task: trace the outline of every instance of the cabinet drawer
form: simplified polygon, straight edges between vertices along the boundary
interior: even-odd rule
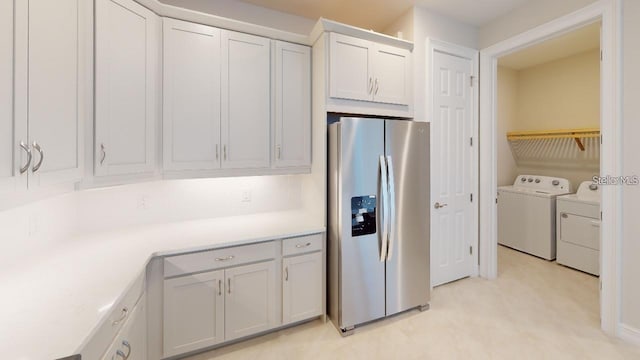
[[[166,257],[164,261],[164,276],[169,277],[233,266],[241,264],[276,258],[277,252],[277,246],[274,241],[262,243],[221,249],[174,256]]]
[[[134,308],[144,292],[144,280],[146,272],[144,270],[136,279],[125,294],[112,308],[110,313],[89,339],[83,348],[82,355],[82,359],[99,359],[108,347],[125,322],[130,318]]]
[[[293,238],[283,239],[283,256],[305,253],[321,250],[322,248],[322,234],[315,234],[306,236]]]

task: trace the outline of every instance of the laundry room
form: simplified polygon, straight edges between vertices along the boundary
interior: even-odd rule
[[[590,299],[584,310],[592,315],[599,313],[598,280],[600,261],[600,189],[593,182],[593,178],[600,175],[600,23],[596,22],[498,58],[497,114],[498,224],[498,276],[503,276],[502,265],[509,262],[510,275],[519,278],[525,277],[543,282],[553,282],[559,273],[568,274],[575,282],[572,288],[555,295],[561,301],[581,297]]]

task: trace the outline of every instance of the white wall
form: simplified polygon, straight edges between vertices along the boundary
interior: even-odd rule
[[[637,156],[640,152],[640,142],[637,137],[640,132],[640,70],[638,66],[640,62],[640,43],[637,39],[640,35],[640,0],[624,0],[623,5],[623,99],[623,128],[624,132],[623,145],[623,173],[631,175],[640,175],[640,161]],[[640,186],[626,186],[623,190],[623,233],[622,256],[622,322],[640,330],[640,222],[638,218],[640,211]]]
[[[637,39],[640,34],[640,0],[623,0],[623,42],[622,46],[623,56],[623,90],[622,109],[624,136],[622,140],[623,166],[624,173],[629,175],[640,174],[640,162],[637,157],[640,152],[640,144],[635,136],[640,133],[640,123],[637,118],[640,113],[640,71],[637,66],[640,62],[640,44]],[[640,331],[640,286],[638,286],[640,274],[640,241],[640,223],[637,219],[640,209],[640,188],[636,186],[626,186],[623,190],[623,198],[622,202],[623,216],[622,262],[621,267],[622,277],[621,322]],[[537,0],[529,2],[522,7],[481,28],[479,44],[484,48],[548,21],[574,11],[595,1],[596,0]]]
[[[542,24],[551,20],[570,13],[594,2],[598,0],[536,0],[530,1],[484,26],[480,27],[479,38],[479,42],[480,48],[484,48]]]
[[[159,0],[166,4],[237,20],[299,34],[308,35],[318,19],[310,19],[303,17],[274,10],[244,2],[235,0]]]
[[[478,29],[473,26],[460,22],[417,5],[411,9],[387,29],[383,33],[395,36],[399,30],[406,34],[405,38],[414,42],[413,58],[414,66],[414,120],[430,122],[426,107],[426,42],[427,38],[435,39],[474,49],[478,49]]]
[[[506,67],[499,67],[497,77],[498,81],[497,96],[498,97],[497,108],[497,172],[498,186],[509,185],[513,184],[515,178],[518,174],[518,169],[512,153],[510,145],[506,138],[506,133],[515,129],[517,120],[517,90],[518,84],[517,71]]]
[[[600,71],[599,49],[593,49],[588,51],[523,69],[515,70],[500,66],[498,70],[498,104],[497,114],[498,136],[498,186],[512,184],[517,174],[530,174],[568,178],[575,190],[582,181],[587,181],[600,172],[596,167],[569,161],[547,165],[529,166],[517,165],[513,159],[512,152],[506,137],[506,132],[513,131],[543,130],[580,128],[598,128],[600,119],[599,94]]]

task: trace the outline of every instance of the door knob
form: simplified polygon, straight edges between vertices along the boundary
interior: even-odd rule
[[[447,206],[447,204],[445,203],[441,204],[438,202],[437,201],[434,205],[434,208],[437,209],[443,208]]]

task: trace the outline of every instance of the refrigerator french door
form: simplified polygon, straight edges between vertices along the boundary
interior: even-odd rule
[[[355,326],[414,308],[426,309],[430,298],[429,237],[429,124],[420,122],[366,118],[343,118],[329,126],[328,183],[328,308],[331,321],[347,336]]]

